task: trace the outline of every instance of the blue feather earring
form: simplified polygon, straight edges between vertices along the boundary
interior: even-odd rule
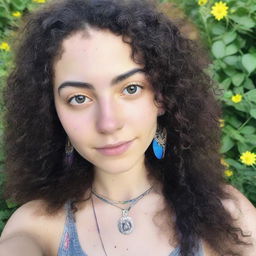
[[[167,136],[167,132],[165,128],[160,129],[158,126],[157,129],[155,136],[153,140],[152,147],[153,145],[153,151],[157,159],[163,159],[165,155],[166,144]]]

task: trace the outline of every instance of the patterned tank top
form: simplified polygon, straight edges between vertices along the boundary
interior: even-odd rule
[[[85,252],[84,252],[80,244],[77,232],[76,225],[74,221],[73,213],[71,209],[71,205],[69,200],[65,205],[66,212],[67,212],[65,224],[60,244],[58,251],[58,256],[87,256],[89,255]],[[178,256],[180,255],[180,251],[179,247],[177,247],[167,256]],[[195,256],[204,256],[204,255],[201,243],[199,245],[199,249]]]

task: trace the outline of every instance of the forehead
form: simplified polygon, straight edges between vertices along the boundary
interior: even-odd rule
[[[126,51],[130,52],[131,50],[129,45],[123,42],[122,37],[115,34],[108,30],[104,30],[91,28],[88,28],[84,31],[79,31],[73,34],[64,40],[62,44],[63,54],[68,55],[72,55],[76,53],[81,53],[81,51],[85,52],[90,57],[90,53],[95,55],[95,57],[105,57],[101,54],[108,52],[104,50],[108,49],[111,50],[114,45],[116,51],[120,51],[124,52]]]
[[[140,66],[134,62],[131,56],[132,51],[130,45],[122,41],[122,36],[118,36],[107,30],[88,29],[86,32],[82,31],[75,33],[64,40],[62,44],[62,53],[59,59],[55,62],[54,67],[55,76],[57,80],[66,78],[67,80],[72,78],[68,76],[72,76],[77,79],[89,80],[99,76],[103,77],[105,76],[110,78],[127,71]]]

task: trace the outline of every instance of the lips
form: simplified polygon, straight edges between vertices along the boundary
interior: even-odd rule
[[[130,146],[133,142],[133,140],[130,141],[120,142],[113,144],[108,144],[103,147],[99,148],[96,148],[98,152],[102,153],[101,154],[109,156],[114,155],[118,155],[122,154],[127,151]]]
[[[102,147],[96,149],[103,149],[114,148],[122,145],[131,141],[121,141],[123,142],[119,142],[114,144],[108,144]]]

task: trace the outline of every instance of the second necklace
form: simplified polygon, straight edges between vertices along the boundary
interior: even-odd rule
[[[93,189],[92,192],[92,194],[102,201],[118,208],[122,210],[122,215],[118,221],[118,229],[120,233],[126,235],[130,234],[133,230],[134,228],[134,224],[132,219],[129,215],[129,212],[134,205],[141,199],[146,195],[152,190],[152,187],[150,187],[150,188],[140,195],[133,199],[129,200],[129,204],[130,203],[132,204],[127,208],[126,209],[121,207],[117,205],[117,203],[96,193]],[[128,202],[126,201],[122,202],[120,202],[118,203],[124,204]]]

